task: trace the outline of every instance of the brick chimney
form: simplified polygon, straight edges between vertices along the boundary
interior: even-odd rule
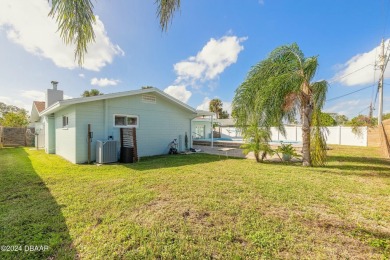
[[[62,101],[63,99],[63,91],[57,89],[58,82],[56,81],[51,81],[52,87],[52,89],[47,89],[46,93],[46,97],[45,108],[50,107],[50,106],[58,101]]]

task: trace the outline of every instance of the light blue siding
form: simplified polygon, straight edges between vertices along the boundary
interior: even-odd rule
[[[76,147],[76,111],[74,106],[72,106],[62,110],[55,114],[55,143],[56,151],[55,153],[76,164],[76,153],[75,155]],[[68,127],[63,127],[63,116],[68,116]]]
[[[114,114],[129,115],[136,115],[139,119],[139,126],[137,130],[138,155],[141,157],[168,153],[169,148],[168,145],[174,139],[178,139],[181,134],[182,147],[184,149],[184,137],[186,132],[189,140],[191,135],[190,122],[196,115],[192,112],[176,104],[164,97],[156,93],[152,94],[157,97],[156,104],[142,102],[142,94],[130,96],[114,98],[100,101],[96,101],[78,104],[72,107],[76,107],[76,148],[74,152],[76,155],[75,163],[83,163],[87,161],[87,127],[90,123],[93,134],[93,140],[91,146],[91,157],[92,161],[96,160],[96,140],[108,140],[108,136],[113,136],[114,140],[120,141],[120,128],[114,126]]]
[[[96,101],[78,104],[74,106],[76,106],[76,119],[77,123],[76,140],[76,145],[77,149],[75,150],[76,156],[76,163],[84,163],[88,161],[88,124],[91,124],[91,131],[93,132],[93,136],[91,144],[91,160],[94,161],[96,160],[96,140],[108,140],[104,133],[104,106],[105,100],[100,101]]]
[[[56,146],[55,142],[56,138],[55,125],[55,121],[54,116],[50,115],[45,117],[45,131],[47,134],[45,137],[45,149],[46,153],[51,154],[55,154],[56,152]]]
[[[184,134],[190,135],[190,121],[194,116],[194,114],[171,102],[159,95],[155,95],[157,99],[155,104],[141,102],[141,95],[136,95],[134,96],[124,97],[108,100],[108,133],[113,135],[115,140],[120,140],[119,132],[119,128],[114,127],[114,114],[122,114],[137,115],[139,118],[139,126],[137,129],[137,134],[138,152],[139,156],[146,156],[163,154],[168,153],[169,148],[168,145],[174,139],[179,139],[180,134],[184,143]]]

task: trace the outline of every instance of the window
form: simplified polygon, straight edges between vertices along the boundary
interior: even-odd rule
[[[129,127],[127,128],[134,127],[138,127],[138,116],[132,115],[114,115],[114,126],[117,127]]]
[[[63,116],[62,119],[62,126],[63,128],[67,128],[68,126],[68,116]]]
[[[127,125],[125,123],[126,117],[124,116],[115,116],[115,126],[123,126]]]

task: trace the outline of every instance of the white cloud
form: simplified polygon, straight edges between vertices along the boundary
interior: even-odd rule
[[[375,71],[375,60],[378,64],[379,55],[381,46],[376,47],[368,52],[358,54],[353,57],[344,64],[337,66],[339,70],[330,82],[339,82],[347,86],[352,86],[359,85],[370,84],[374,83],[374,73],[376,73],[375,79],[378,80],[379,75],[379,71]],[[388,66],[385,72],[385,78],[390,78],[390,67]],[[385,46],[388,46],[390,40],[386,40]]]
[[[11,104],[9,103],[13,100],[11,98],[4,96],[0,96],[0,102],[2,102],[6,104]]]
[[[0,28],[4,29],[9,40],[21,46],[29,53],[52,60],[56,66],[71,69],[78,67],[74,59],[74,46],[64,44],[57,29],[57,25],[54,19],[47,16],[50,10],[49,1],[41,0],[35,0],[23,1],[19,0],[7,1],[0,1]],[[94,26],[94,30],[96,37],[94,42],[88,46],[88,52],[85,56],[83,67],[88,70],[99,71],[100,69],[113,61],[114,56],[119,55],[124,55],[124,53],[118,45],[114,45],[109,39],[105,30],[103,22],[96,15],[96,23]]]
[[[2,102],[8,105],[10,105],[17,106],[17,107],[26,109],[28,112],[31,111],[32,101],[35,99],[30,98],[30,100],[26,101],[24,100],[16,99],[8,97],[0,96],[0,102]],[[39,92],[38,90],[37,92]],[[40,100],[42,100],[41,98]]]
[[[337,113],[342,115],[346,115],[350,119],[351,119],[359,114],[368,115],[369,111],[369,106],[372,100],[366,95],[362,94],[354,99],[339,101],[340,102],[332,101],[330,106],[328,103],[325,105],[324,112],[329,113]],[[390,113],[390,96],[384,96],[383,105],[383,114]],[[378,99],[374,105],[373,116],[378,118]]]
[[[18,98],[13,98],[4,96],[0,96],[0,102],[2,102],[8,105],[12,105],[16,106],[20,108],[23,108],[30,112],[32,107],[32,101],[45,101],[45,92],[34,90],[22,90],[24,91],[20,91],[20,94],[16,97]],[[72,96],[64,95],[64,100],[66,99],[70,99],[74,98]]]
[[[95,85],[100,87],[113,86],[117,85],[120,81],[119,80],[104,78],[99,78],[101,79],[96,78],[92,78],[91,81],[91,85]]]
[[[191,56],[185,60],[174,64],[174,69],[177,75],[174,85],[167,87],[164,91],[184,102],[188,101],[192,94],[192,92],[185,87],[190,86],[194,89],[200,89],[202,84],[201,83],[215,79],[229,66],[237,62],[238,54],[245,48],[240,44],[248,38],[244,37],[240,38],[236,36],[224,36],[219,39],[211,38],[203,48],[198,52],[196,56]],[[212,90],[212,84],[210,86]]]
[[[211,100],[209,97],[205,97],[200,105],[198,105],[196,109],[201,110],[209,111],[209,104]],[[232,102],[228,101],[222,101],[223,105],[223,110],[226,111],[230,114],[231,114],[232,106]]]
[[[22,100],[9,98],[10,97],[0,96],[0,102],[2,102],[8,105],[12,105],[16,106],[20,108],[24,108],[25,110],[29,112],[31,109],[32,105],[31,101],[27,102],[23,102]]]
[[[193,78],[198,79],[202,78],[202,75],[206,69],[207,69],[205,64],[199,63],[196,61],[194,57],[189,57],[188,61],[184,61],[177,63],[174,65],[174,69],[176,73],[179,77],[180,79]]]
[[[239,38],[236,36],[223,36],[222,38],[218,39],[211,38],[209,41],[196,56],[192,56],[183,61],[179,62],[174,65],[174,69],[178,77],[176,82],[190,82],[200,80],[202,81],[215,79],[218,76],[228,67],[236,62],[239,53],[245,48],[240,44],[248,38]]]
[[[84,78],[85,78],[85,76],[82,72],[81,74],[80,72],[79,77]]]
[[[173,85],[168,87],[163,91],[166,93],[181,101],[182,102],[186,103],[189,99],[191,97],[192,93],[185,88],[187,87],[182,85],[176,86]]]
[[[350,111],[357,113],[358,111],[355,112],[357,106],[359,106],[359,107],[363,104],[362,100],[359,99],[353,100],[342,101],[335,104],[323,110],[328,113],[334,113],[343,114],[345,115],[350,114]],[[364,105],[366,105],[366,102],[364,102]]]
[[[28,99],[38,101],[44,101],[45,99],[45,93],[41,91],[32,90],[28,90],[26,91],[22,91],[22,96]]]
[[[229,112],[227,113],[231,114],[232,108],[232,102],[224,101],[223,102],[223,110]]]
[[[17,107],[26,109],[27,111],[31,110],[31,103],[27,103],[22,101],[18,99],[13,99],[8,97],[2,96],[0,96],[0,102],[2,102],[8,105],[12,105],[17,106]]]
[[[260,5],[264,5],[265,3],[265,1],[263,0],[258,0],[258,2]]]
[[[331,106],[329,106],[325,107],[324,112],[329,113],[336,113],[341,115],[345,115],[350,119],[358,115],[359,113],[368,115],[368,105],[371,101],[368,99],[354,99],[356,100],[351,100],[341,101]],[[374,116],[377,116],[375,115],[375,111],[374,110]]]
[[[198,105],[196,109],[199,110],[209,111],[209,104],[211,100],[209,97],[205,97],[203,100],[203,102],[199,105]]]

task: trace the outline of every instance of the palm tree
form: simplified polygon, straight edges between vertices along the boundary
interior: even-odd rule
[[[266,129],[261,129],[257,123],[255,123],[248,127],[244,134],[244,139],[246,143],[240,146],[243,150],[243,154],[247,154],[252,151],[253,151],[255,158],[257,162],[263,162],[263,161],[267,154],[273,155],[273,151],[268,143],[271,139],[270,131]]]
[[[287,120],[292,122],[299,113],[302,126],[302,137],[303,147],[302,152],[303,166],[312,166],[312,157],[314,165],[323,165],[325,162],[326,155],[324,134],[319,125],[320,120],[317,118],[315,127],[311,130],[313,118],[319,117],[326,95],[328,83],[325,81],[312,82],[318,67],[318,61],[317,57],[308,57],[307,59],[296,44],[282,46],[277,48],[264,60],[252,67],[245,80],[236,91],[233,101],[233,108],[237,126],[244,131],[248,128],[248,122],[253,122],[253,118],[257,119],[260,126],[267,128],[273,126],[277,126],[282,133],[286,133],[282,124]],[[313,149],[311,149],[311,140],[313,143]]]
[[[94,7],[91,0],[51,0],[52,6],[51,10],[49,14],[51,17],[56,18],[61,37],[67,45],[73,43],[76,45],[75,52],[75,58],[80,66],[83,64],[84,56],[87,52],[87,45],[95,40],[95,35],[92,27],[95,22],[95,16],[93,12]],[[157,7],[157,15],[160,21],[160,25],[161,29],[166,31],[169,23],[172,19],[174,14],[180,7],[180,0],[155,0]]]
[[[216,99],[212,99],[209,104],[209,111],[214,112],[216,114],[216,118],[219,119],[222,112],[223,103],[222,102],[220,99],[214,98]]]
[[[81,96],[84,97],[90,97],[95,96],[102,95],[104,94],[100,92],[100,91],[96,89],[92,89],[90,90],[85,90]]]

